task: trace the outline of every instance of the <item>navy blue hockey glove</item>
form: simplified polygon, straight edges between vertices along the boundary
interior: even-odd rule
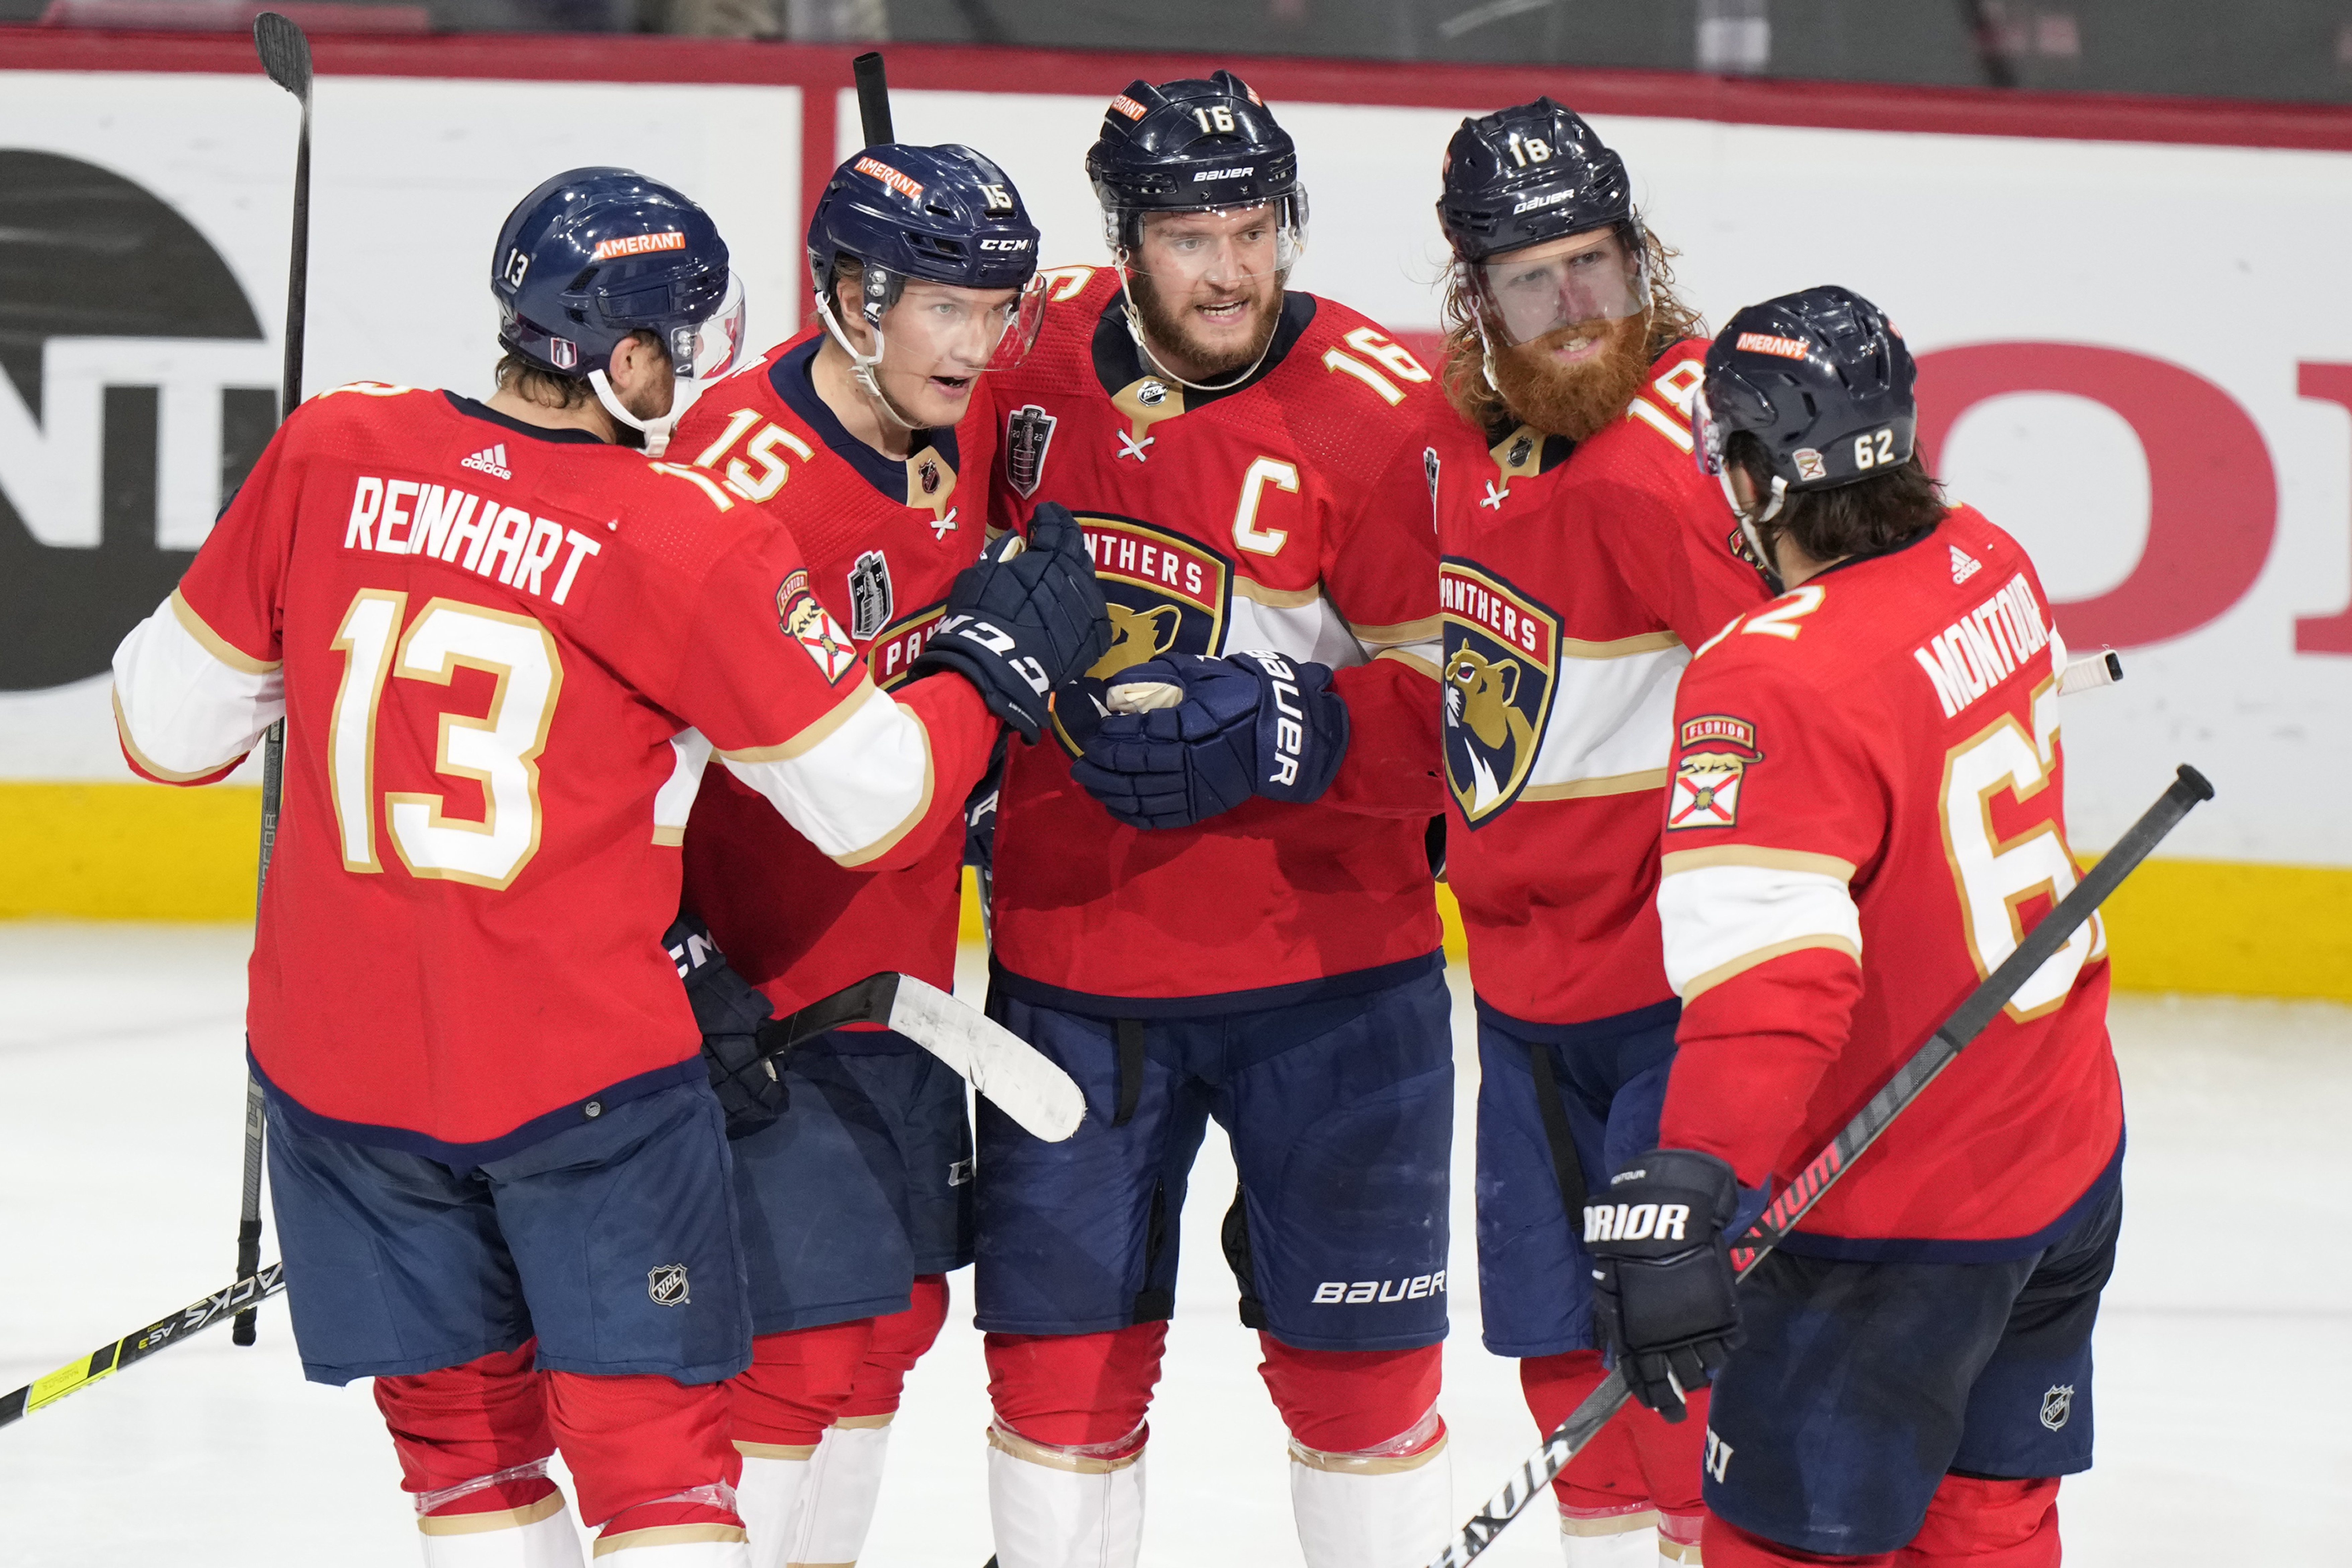
[[[1139,828],[1186,827],[1238,806],[1254,795],[1295,804],[1313,801],[1328,789],[1344,757],[1349,734],[1346,703],[1331,687],[1331,670],[1318,663],[1294,662],[1273,653],[1239,653],[1218,660],[1181,653],[1164,655],[1124,671],[1104,692],[1112,715],[1101,721],[1072,774],[1116,819]]]
[[[773,1012],[766,998],[732,970],[700,918],[684,912],[664,936],[664,946],[676,965],[702,1037],[702,1053],[710,1082],[725,1113],[727,1137],[739,1138],[775,1122],[788,1106],[788,1091],[761,1044],[761,1027],[773,1021]]]
[[[1106,603],[1081,532],[1066,508],[1048,502],[1034,513],[1027,539],[1008,534],[985,549],[977,563],[960,573],[951,586],[938,631],[911,666],[917,674],[947,668],[971,681],[993,713],[1034,744],[1047,719],[1049,698],[1095,664],[1108,649],[1111,632]]]
[[[1741,1338],[1735,1280],[1723,1235],[1736,1215],[1740,1193],[1731,1166],[1717,1157],[1695,1151],[1656,1148],[1635,1160],[1584,1208],[1584,1246],[1593,1259],[1595,1326],[1637,1399],[1674,1423],[1685,1418],[1685,1393],[1707,1384]]]

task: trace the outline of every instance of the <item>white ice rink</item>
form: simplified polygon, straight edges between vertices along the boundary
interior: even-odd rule
[[[2071,1562],[2092,1568],[2352,1563],[2351,1269],[2345,1245],[2344,1195],[2352,1188],[2352,1009],[2317,1005],[2133,998],[2114,1009],[2132,1125],[2123,1254],[2098,1331],[2099,1468],[2066,1483],[2061,1504]],[[0,925],[0,1391],[18,1385],[227,1282],[233,1255],[241,1120],[242,928]],[[0,1564],[138,1568],[290,1564],[404,1568],[418,1561],[408,1503],[365,1385],[329,1390],[301,1381],[280,1302],[263,1308],[260,1347],[241,1352],[217,1329],[0,1432]],[[1193,1181],[1179,1310],[1153,1420],[1146,1564],[1295,1564],[1280,1428],[1255,1374],[1255,1337],[1234,1321],[1233,1283],[1213,1239],[1234,1177],[1213,1134]],[[867,1568],[977,1568],[989,1553],[983,1478],[984,1379],[965,1274],[942,1342],[911,1376]],[[1480,1501],[1535,1441],[1512,1369],[1480,1348],[1467,1176],[1476,1070],[1465,1052],[1458,1096],[1453,1306],[1445,1392],[1458,1512]],[[1498,1568],[1558,1563],[1552,1523],[1534,1510],[1486,1558]]]

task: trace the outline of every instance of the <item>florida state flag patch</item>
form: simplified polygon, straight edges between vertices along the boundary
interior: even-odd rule
[[[805,570],[794,570],[781,583],[776,599],[780,627],[803,648],[829,684],[836,684],[858,662],[854,642],[809,591]]]
[[[1757,747],[1754,724],[1728,715],[1703,715],[1685,720],[1679,730],[1680,757],[1672,786],[1667,824],[1669,830],[1731,827],[1737,824],[1739,799],[1746,768],[1764,758]]]

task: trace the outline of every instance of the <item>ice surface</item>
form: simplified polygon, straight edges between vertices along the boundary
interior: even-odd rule
[[[2114,1009],[2132,1125],[2124,1251],[2098,1333],[2099,1468],[2067,1483],[2062,1505],[2071,1563],[2095,1568],[2352,1561],[2339,1524],[2352,1514],[2352,1372],[2337,1337],[2352,1328],[2352,1270],[2340,1237],[2343,1197],[2352,1186],[2352,1009],[2323,1005],[2129,998]],[[16,1386],[228,1282],[241,1148],[242,930],[207,927],[0,925],[0,1389]],[[0,1431],[0,1563],[92,1568],[319,1563],[407,1568],[418,1560],[406,1497],[365,1385],[331,1390],[301,1382],[281,1302],[263,1308],[260,1346],[242,1352],[218,1329]],[[1255,1373],[1255,1336],[1234,1321],[1232,1281],[1213,1240],[1234,1176],[1213,1133],[1193,1179],[1178,1314],[1153,1422],[1146,1565],[1295,1563],[1280,1427]],[[976,1568],[989,1555],[983,1470],[984,1377],[964,1274],[947,1333],[910,1379],[866,1568]],[[1475,1508],[1534,1443],[1511,1366],[1479,1347],[1467,1176],[1475,1071],[1465,1052],[1458,1100],[1453,1299],[1445,1397],[1458,1512]],[[1558,1563],[1553,1527],[1538,1508],[1486,1555],[1498,1568]],[[1457,1038],[1467,1040],[1467,1000],[1457,989]]]

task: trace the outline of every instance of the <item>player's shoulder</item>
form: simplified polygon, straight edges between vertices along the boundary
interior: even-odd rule
[[[1621,414],[1580,444],[1571,467],[1593,478],[1681,491],[1696,487],[1702,478],[1695,460],[1692,407],[1704,378],[1705,340],[1688,339],[1675,342],[1652,361]]]
[[[373,381],[354,381],[316,393],[297,406],[285,422],[285,436],[290,441],[316,443],[379,439],[396,441],[418,430],[459,418],[449,394],[438,390]]]
[[[1385,470],[1398,444],[1411,442],[1416,453],[1431,442],[1438,424],[1454,420],[1429,368],[1380,323],[1335,299],[1293,291],[1285,310],[1308,314],[1281,361],[1259,384],[1295,438],[1323,460],[1365,468],[1368,480]]]

